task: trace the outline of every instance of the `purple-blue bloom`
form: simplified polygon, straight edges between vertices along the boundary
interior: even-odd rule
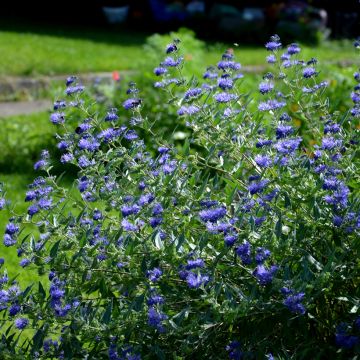
[[[122,215],[124,217],[131,216],[129,215],[137,214],[140,210],[140,206],[136,205],[138,204],[135,204],[131,205],[123,205],[121,209]]]
[[[194,98],[199,96],[200,94],[201,96],[202,90],[201,88],[192,88],[194,89],[189,89],[189,90],[185,92],[184,97],[186,99]]]
[[[229,354],[229,359],[234,360],[241,360],[243,356],[243,353],[240,348],[240,344],[238,341],[234,340],[235,341],[231,341],[225,348],[225,349]]]
[[[241,66],[241,64],[231,60],[223,60],[219,62],[217,66],[218,66],[218,69],[222,70],[226,70],[230,69],[235,70],[240,70]]]
[[[175,59],[174,58],[169,56],[170,57],[165,58],[165,59],[161,64],[162,66],[171,67],[175,67],[181,64],[181,63],[183,59],[182,57]]]
[[[204,275],[200,273],[196,274],[190,271],[187,273],[186,280],[186,281],[189,287],[192,288],[198,288],[202,285],[204,284],[205,286],[209,281],[209,277],[208,275]]]
[[[315,75],[317,74],[315,68],[311,67],[306,67],[305,69],[304,67],[303,73],[303,77],[306,78],[310,78]]]
[[[279,266],[273,265],[269,268],[271,269],[267,269],[264,265],[258,265],[253,272],[253,274],[257,279],[261,285],[265,285],[271,282],[275,273],[277,272]]]
[[[163,67],[157,67],[154,69],[154,73],[156,76],[160,76],[166,73],[167,71],[167,69]]]
[[[284,305],[292,312],[296,314],[304,315],[306,311],[305,307],[304,306],[301,302],[303,299],[305,294],[301,292],[300,293],[294,294],[289,294],[285,300],[284,301]]]
[[[141,99],[135,98],[131,98],[126,100],[123,102],[123,107],[127,110],[135,109],[136,108],[141,105]]]
[[[262,247],[257,247],[256,251],[255,260],[257,264],[262,264],[269,258],[271,254],[270,250],[267,249]]]
[[[149,280],[153,282],[157,282],[160,278],[163,273],[161,269],[156,267],[151,270],[148,270],[146,275]]]
[[[193,115],[200,111],[200,108],[198,106],[194,105],[189,105],[191,106],[181,106],[178,111],[178,115],[182,116],[183,115]]]
[[[244,265],[248,265],[251,264],[252,261],[251,256],[251,244],[247,241],[245,240],[242,244],[237,247],[236,247],[235,251],[237,255],[241,258],[242,262]]]
[[[128,219],[123,219],[121,223],[121,224],[125,231],[133,232],[138,230],[138,227],[132,223],[127,220]]]
[[[234,94],[226,93],[227,92],[223,92],[221,93],[217,93],[214,97],[217,102],[222,103],[226,103],[236,99],[238,97]]]
[[[261,102],[258,107],[259,111],[266,111],[275,110],[285,106],[287,104],[284,102],[280,102],[275,99],[274,99],[263,102]]]
[[[218,79],[218,86],[223,90],[229,90],[233,88],[233,80],[229,77],[222,77]]]
[[[203,210],[199,212],[199,216],[202,222],[215,222],[220,219],[224,217],[226,214],[226,209],[225,207],[221,207],[219,208],[215,208]]]
[[[272,165],[272,161],[270,157],[266,155],[260,155],[260,154],[256,156],[254,160],[255,160],[256,164],[261,167],[264,168],[270,167]]]
[[[271,82],[266,81],[268,82],[263,82],[259,84],[259,90],[261,94],[265,94],[271,92],[274,88],[274,84]]]
[[[266,57],[266,61],[270,64],[272,64],[276,63],[276,56],[273,54],[271,54]]]
[[[29,321],[28,319],[24,318],[19,318],[17,319],[16,319],[14,323],[15,323],[16,330],[17,329],[22,330],[28,325]]]
[[[155,307],[150,307],[148,311],[148,324],[153,327],[157,329],[160,332],[164,332],[165,330],[164,325],[161,323],[168,318],[165,314],[161,313],[154,308]]]
[[[261,193],[266,187],[270,181],[271,180],[265,179],[259,181],[258,182],[254,181],[249,184],[248,189],[251,195],[258,194],[256,193]]]
[[[285,155],[294,153],[296,151],[300,144],[302,140],[302,138],[298,137],[296,138],[288,139],[277,142],[274,146],[276,150],[280,153]]]
[[[292,126],[288,125],[285,125],[281,124],[277,127],[276,131],[276,135],[277,139],[284,138],[292,134],[293,130],[294,130]]]
[[[271,37],[271,41],[270,41],[265,44],[265,48],[269,51],[275,51],[281,48],[282,44],[281,45],[280,38],[276,35]]]
[[[203,268],[205,265],[204,261],[200,258],[198,258],[194,260],[187,260],[186,270],[191,270],[197,268]]]
[[[65,115],[66,114],[57,112],[52,114],[51,113],[50,119],[53,124],[60,124],[65,122]]]

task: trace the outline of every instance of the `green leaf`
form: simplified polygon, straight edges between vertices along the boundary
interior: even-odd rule
[[[289,197],[287,193],[285,192],[284,194],[285,208],[287,208],[291,207],[291,202]]]
[[[154,243],[157,249],[158,248],[160,250],[164,248],[164,246],[163,241],[162,241],[160,236],[160,232],[157,232],[155,236],[154,237]]]
[[[282,218],[280,213],[279,218],[275,226],[275,234],[278,239],[281,237],[282,231]]]
[[[44,298],[45,300],[46,294],[45,290],[41,282],[39,281],[38,285],[39,293],[43,300]]]
[[[113,300],[111,300],[106,309],[104,313],[102,318],[102,322],[105,324],[109,324],[111,319],[111,317],[113,306]]]
[[[50,256],[51,258],[55,258],[57,254],[59,248],[60,240],[58,240],[52,247],[50,251]]]
[[[178,252],[184,242],[185,240],[185,236],[183,231],[179,236],[178,239],[176,247],[176,249]]]

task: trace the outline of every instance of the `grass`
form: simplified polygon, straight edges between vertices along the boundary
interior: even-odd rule
[[[42,149],[55,145],[55,140],[54,136],[56,129],[53,124],[49,121],[49,113],[44,112],[27,115],[15,116],[4,118],[0,118],[1,127],[0,132],[0,172],[7,173],[15,172],[22,173],[28,173],[32,171],[33,164],[39,156]]]
[[[146,34],[130,32],[125,29],[119,29],[115,31],[103,30],[69,28],[64,30],[54,30],[53,28],[21,27],[8,27],[0,31],[0,76],[9,75],[32,75],[76,74],[87,72],[97,72],[119,70],[134,70],[138,68],[140,62],[144,57],[144,50],[142,46],[146,40]],[[322,62],[338,62],[342,63],[356,61],[356,55],[349,41],[332,41],[315,48],[307,46],[303,47],[303,58],[309,58],[315,55]],[[263,65],[266,54],[262,46],[248,47],[240,44],[236,51],[239,59],[244,65]],[[208,44],[203,67],[216,63],[224,49],[237,46],[230,44]]]
[[[26,212],[28,204],[24,202],[25,194],[28,185],[32,180],[32,176],[25,174],[8,174],[0,173],[0,181],[6,184],[6,197],[10,202],[10,208],[19,214]],[[9,279],[19,274],[19,278],[21,278],[21,282],[25,287],[34,281],[34,272],[27,269],[22,269],[19,265],[20,260],[17,255],[16,247],[4,247],[2,240],[0,243],[0,256],[5,259],[5,263],[6,267],[9,272]],[[0,214],[0,234],[4,234],[6,223],[7,225],[9,219],[13,214],[7,209],[3,209]]]

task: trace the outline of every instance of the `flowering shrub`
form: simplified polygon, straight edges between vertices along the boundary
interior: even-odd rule
[[[169,146],[169,140],[153,132],[154,124],[142,112],[144,98],[134,83],[130,84],[122,110],[111,108],[104,114],[73,76],[68,79],[65,92],[66,100],[56,100],[50,120],[58,127],[58,148],[62,153],[60,161],[79,168],[73,190],[61,187],[60,182],[51,172],[52,160],[47,150],[33,166],[42,173],[29,186],[25,201],[29,202],[28,214],[14,214],[5,229],[4,245],[18,247],[19,267],[38,269],[40,276],[38,283],[25,289],[5,272],[1,279],[0,301],[3,333],[0,345],[2,354],[34,359],[60,358],[67,359],[259,359],[288,358],[309,359],[348,358],[359,350],[359,229],[358,140],[356,131],[360,112],[360,74],[354,74],[356,85],[351,96],[354,106],[348,111],[330,113],[326,95],[326,83],[316,81],[319,71],[316,59],[300,60],[300,47],[293,43],[283,50],[279,37],[273,36],[266,45],[268,62],[273,65],[273,71],[265,74],[258,88],[262,99],[255,104],[248,89],[243,89],[241,68],[232,51],[226,51],[216,66],[207,69],[202,80],[183,78],[180,40],[176,40],[167,46],[165,59],[155,70],[155,87],[169,96],[169,104],[177,108],[178,121],[189,129],[189,137],[177,148]],[[139,136],[140,131],[149,135],[146,144]],[[7,206],[2,195],[1,207]]]

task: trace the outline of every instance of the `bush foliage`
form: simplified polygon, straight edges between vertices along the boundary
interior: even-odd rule
[[[266,45],[271,72],[266,73],[258,86],[259,96],[252,96],[242,80],[241,65],[236,61],[232,49],[227,50],[218,64],[206,70],[202,80],[184,76],[181,43],[177,38],[167,46],[164,59],[154,72],[157,77],[155,88],[162,92],[157,110],[163,119],[170,112],[174,118],[173,131],[158,133],[157,117],[145,112],[147,99],[132,82],[120,109],[103,110],[71,76],[67,81],[66,100],[56,100],[50,120],[58,127],[57,142],[61,163],[79,170],[73,185],[77,192],[61,187],[52,172],[53,160],[45,149],[33,167],[42,173],[29,186],[25,201],[29,202],[28,214],[14,214],[5,229],[4,246],[18,246],[19,266],[36,269],[49,277],[25,289],[4,271],[1,281],[0,299],[2,322],[1,352],[5,358],[61,359],[302,359],[349,358],[359,351],[359,223],[358,120],[360,116],[360,74],[355,74],[355,88],[351,95],[354,106],[348,110],[332,110],[326,96],[327,82],[317,80],[319,71],[316,59],[301,60],[299,46],[293,43],[283,50],[279,38],[274,35]],[[178,125],[186,130],[173,146],[173,136]],[[1,208],[6,206],[6,195],[1,198]]]

